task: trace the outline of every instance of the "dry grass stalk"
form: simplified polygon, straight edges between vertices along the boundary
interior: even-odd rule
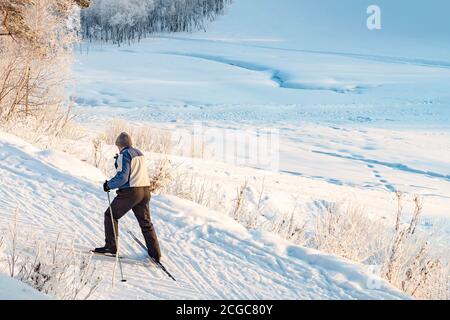
[[[90,298],[98,287],[101,279],[95,275],[96,271],[91,262],[91,256],[82,255],[73,249],[62,254],[60,236],[58,235],[57,239],[51,243],[45,242],[38,239],[34,241],[27,236],[26,240],[22,242],[18,235],[24,233],[19,230],[17,223],[17,213],[16,215],[15,222],[11,225],[7,236],[11,241],[3,243],[0,247],[6,246],[6,263],[0,254],[0,271],[7,268],[11,277],[13,277],[31,286],[41,292],[56,298],[70,300]]]
[[[173,146],[170,132],[156,129],[146,126],[134,126],[121,119],[116,119],[109,122],[105,134],[107,143],[113,145],[115,144],[115,140],[121,132],[127,132],[133,137],[133,141],[135,146],[143,151],[165,154],[170,154]]]

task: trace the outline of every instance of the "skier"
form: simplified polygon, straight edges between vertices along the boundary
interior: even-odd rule
[[[116,237],[118,234],[118,220],[131,210],[134,212],[139,224],[146,243],[149,255],[157,262],[162,258],[156,233],[150,217],[149,203],[151,196],[149,187],[150,183],[144,156],[140,151],[132,147],[132,138],[126,133],[121,133],[116,140],[116,145],[119,150],[119,155],[116,155],[115,166],[117,173],[112,179],[104,183],[103,188],[105,192],[109,192],[114,189],[118,189],[117,196],[111,203],[112,214],[114,218],[114,231],[111,219],[110,207],[106,210],[104,216],[105,238],[105,247],[97,248],[93,252],[100,254],[116,254],[117,250]]]

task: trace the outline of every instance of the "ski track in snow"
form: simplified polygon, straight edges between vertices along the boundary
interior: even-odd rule
[[[128,299],[264,299],[377,299],[404,298],[404,296],[381,281],[381,288],[373,289],[366,288],[371,278],[360,268],[335,257],[321,254],[257,232],[249,232],[230,218],[197,205],[174,197],[159,196],[152,198],[151,207],[153,220],[160,238],[163,254],[163,263],[178,281],[173,281],[157,267],[124,262],[124,272],[128,281],[125,285],[117,281],[115,288],[111,288],[111,271],[115,261],[93,257],[93,262],[103,280],[93,298]],[[20,232],[24,237],[27,231],[50,242],[60,235],[62,241],[69,243],[73,240],[76,246],[88,248],[103,244],[103,212],[106,208],[106,195],[100,190],[101,182],[77,177],[76,168],[59,169],[37,155],[42,153],[18,139],[7,136],[8,143],[0,137],[0,229],[5,230],[14,219],[16,207]],[[132,230],[136,235],[140,235],[139,226],[129,214],[120,223],[121,234],[120,243],[121,252],[124,257],[141,260],[145,263],[146,256],[138,244],[127,235],[126,229]],[[60,154],[61,164],[71,158]]]

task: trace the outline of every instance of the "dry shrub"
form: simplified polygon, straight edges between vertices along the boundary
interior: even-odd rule
[[[322,251],[332,253],[354,261],[362,263],[366,262],[378,254],[383,244],[383,233],[382,224],[369,218],[363,208],[350,204],[328,204],[325,214],[319,214],[316,219],[314,235],[312,240],[313,246]]]
[[[174,195],[183,199],[189,200],[213,210],[221,211],[225,210],[225,206],[223,202],[224,189],[223,191],[218,183],[206,177],[202,177],[198,174],[188,169],[172,168],[172,178],[169,184],[162,190],[166,193]]]
[[[135,146],[143,151],[194,158],[199,158],[203,159],[209,156],[213,157],[213,154],[207,150],[206,143],[202,137],[197,137],[187,131],[179,130],[173,131],[152,127],[148,125],[133,125],[121,119],[114,119],[108,123],[105,133],[107,138],[106,141],[109,144],[114,145],[117,137],[121,132],[126,132],[131,135]]]
[[[104,158],[103,155],[103,148],[105,141],[106,143],[107,138],[105,134],[99,134],[101,135],[97,135],[93,140],[92,138],[92,143],[94,159],[93,159],[95,167],[99,168],[101,165]]]
[[[154,161],[151,163],[149,173],[150,171],[150,191],[152,194],[157,193],[163,190],[171,183],[172,179],[172,171],[173,171],[171,163],[169,159],[165,158]]]
[[[249,181],[245,180],[242,185],[237,188],[236,197],[234,201],[235,202],[231,213],[231,217],[238,221],[240,220],[247,208],[246,201],[245,193],[247,190],[248,186],[248,182]]]
[[[56,298],[66,300],[73,300],[80,299],[85,300],[92,296],[99,284],[101,279],[95,276],[96,270],[91,264],[91,256],[81,254],[74,250],[62,252],[58,247],[44,241],[36,243],[31,253],[22,253],[18,262],[19,271],[14,277],[41,292]]]
[[[234,199],[232,208],[230,212],[230,216],[235,220],[246,227],[248,229],[256,229],[258,226],[258,220],[260,212],[255,209],[253,209],[248,200],[249,186],[248,180],[246,180],[236,189],[236,198]]]
[[[58,236],[55,242],[51,243],[37,239],[33,239],[28,234],[22,244],[21,240],[24,235],[18,227],[17,222],[17,209],[16,212],[14,222],[10,224],[9,229],[2,239],[0,245],[0,271],[7,271],[9,275],[31,286],[41,292],[56,298],[61,299],[73,300],[78,299],[87,299],[92,296],[99,284],[101,279],[95,275],[96,271],[91,264],[91,256],[84,255],[79,253],[73,249],[69,251],[61,248]]]
[[[64,105],[66,100],[65,88],[68,83],[70,67],[72,56],[72,45],[77,39],[74,28],[69,22],[75,13],[73,4],[71,0],[54,1],[50,0],[30,1],[19,9],[21,21],[28,29],[22,30],[26,34],[6,36],[0,36],[0,52],[2,59],[0,59],[0,120],[3,122],[32,115],[38,115],[45,109],[51,107],[58,107]],[[9,11],[0,11],[0,20],[6,21]]]
[[[405,292],[417,298],[424,299],[447,299],[449,296],[449,265],[448,256],[439,251],[432,244],[435,240],[432,235],[424,231],[417,229],[423,209],[422,199],[416,195],[413,199],[414,207],[414,211],[407,222],[403,224],[401,222],[404,216],[402,200],[403,196],[401,193],[397,193],[398,208],[395,226],[391,237],[390,244],[385,255],[385,259],[383,265],[383,276],[391,283]]]
[[[22,138],[22,139],[43,149],[54,147],[58,149],[65,147],[62,141],[69,142],[79,141],[87,136],[86,130],[74,122],[70,114],[70,110],[63,107],[53,106],[42,110],[40,113],[27,116],[14,116],[11,121],[0,123],[0,129]]]
[[[312,241],[314,247],[322,251],[337,255],[367,265],[376,265],[381,267],[383,277],[392,284],[406,293],[416,298],[423,299],[447,299],[449,295],[449,266],[448,256],[437,250],[436,240],[432,235],[418,227],[423,208],[421,199],[417,196],[413,197],[414,212],[408,216],[403,213],[402,195],[397,192],[398,202],[398,211],[392,226],[383,221],[368,217],[363,208],[352,205],[330,205],[325,213],[317,217],[316,226]]]
[[[144,151],[153,152],[163,154],[170,154],[172,147],[172,140],[170,132],[156,129],[145,126],[133,126],[123,120],[116,119],[109,122],[105,133],[106,137],[106,141],[108,144],[115,145],[116,138],[121,132],[126,132],[132,136],[133,142],[136,147]]]
[[[298,205],[295,205],[290,213],[284,213],[277,214],[275,219],[268,228],[268,232],[269,231],[278,235],[287,240],[289,240],[296,244],[300,245],[304,245],[306,240],[306,222],[300,220],[301,216],[302,216],[298,209]]]

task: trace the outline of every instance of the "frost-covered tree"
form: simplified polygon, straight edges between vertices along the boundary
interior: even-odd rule
[[[212,20],[217,16],[223,13],[225,7],[233,0],[93,0],[89,9],[81,11],[81,31],[83,38],[91,40],[111,41],[118,44],[142,39],[150,34],[158,32],[176,32],[198,30],[205,29],[205,23]]]
[[[29,43],[35,42],[39,34],[34,30],[27,18],[27,13],[36,3],[32,0],[0,0],[0,36],[9,36],[15,38],[19,38]],[[58,12],[59,16],[64,16],[75,5],[83,9],[89,7],[90,3],[90,0],[66,0],[62,1],[53,1],[53,6],[54,12]]]
[[[0,31],[2,36],[11,36],[15,35],[19,37],[30,37],[31,31],[29,27],[25,21],[24,13],[26,6],[31,5],[31,0],[0,0],[0,7],[1,27]]]
[[[69,75],[73,44],[78,40],[75,31],[80,8],[86,8],[89,4],[89,0],[0,0],[0,122],[3,124],[42,115],[44,111],[62,106],[66,98],[65,88]]]

